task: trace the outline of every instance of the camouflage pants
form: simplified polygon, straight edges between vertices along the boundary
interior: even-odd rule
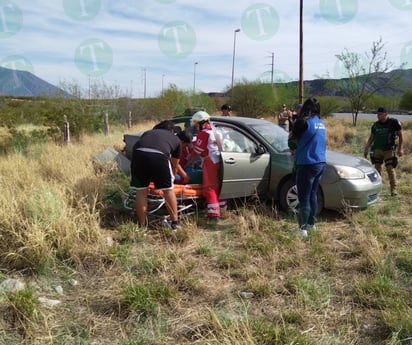
[[[391,150],[375,150],[374,154],[371,159],[373,164],[380,174],[381,174],[382,166],[384,163],[388,175],[390,186],[391,192],[394,192],[396,190],[397,182],[396,174],[395,169],[393,166],[394,152]]]

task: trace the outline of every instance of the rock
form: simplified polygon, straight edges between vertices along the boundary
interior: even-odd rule
[[[7,292],[14,292],[19,291],[25,289],[25,283],[17,279],[5,279],[0,285],[0,291]]]

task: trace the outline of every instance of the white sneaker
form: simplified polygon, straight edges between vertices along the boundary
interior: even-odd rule
[[[308,233],[306,229],[299,229],[299,234],[303,237],[307,237],[308,235]]]
[[[317,231],[317,229],[316,225],[307,225],[307,230],[313,231]]]

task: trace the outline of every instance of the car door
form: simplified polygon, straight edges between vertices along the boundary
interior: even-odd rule
[[[221,199],[239,198],[259,194],[263,194],[267,192],[269,186],[270,166],[270,154],[258,141],[249,134],[233,125],[214,123],[214,127],[217,139],[221,149],[222,165],[221,175],[222,177],[222,186],[220,196]]]

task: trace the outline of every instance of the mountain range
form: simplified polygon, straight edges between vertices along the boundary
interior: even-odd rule
[[[65,94],[65,92],[59,88],[39,78],[33,74],[27,71],[16,70],[0,67],[0,96],[28,97],[49,96],[53,96]]]
[[[65,91],[39,78],[33,74],[27,71],[21,71],[0,67],[0,96],[29,97],[66,95],[66,97],[70,97]],[[304,81],[305,85],[311,90],[311,94],[318,95],[334,95],[333,90],[327,89],[327,79],[315,79]],[[408,89],[412,88],[412,69],[405,69],[403,75],[402,80],[397,89],[385,90],[383,94],[388,93],[401,95]],[[299,83],[295,81],[293,82],[287,83],[293,85]],[[388,73],[395,73],[393,71]]]

